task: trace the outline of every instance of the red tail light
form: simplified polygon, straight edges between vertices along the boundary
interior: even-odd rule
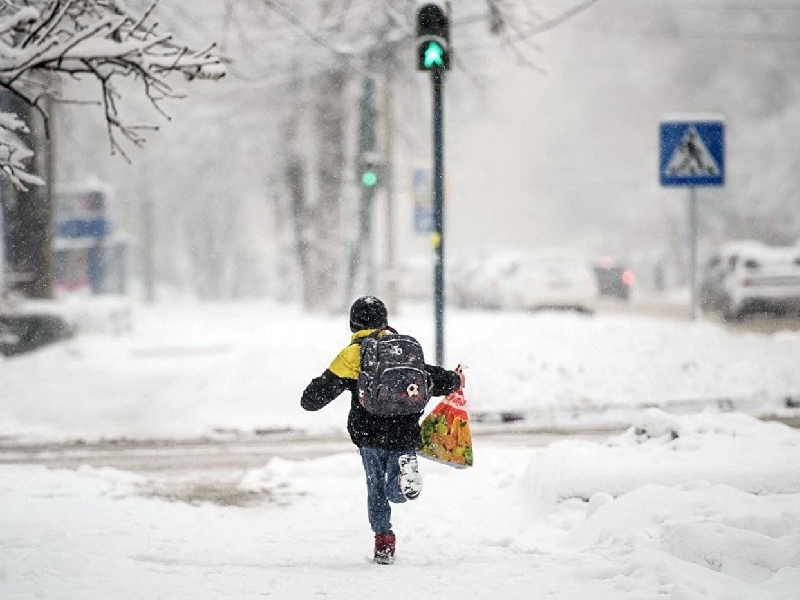
[[[621,275],[621,280],[624,285],[630,286],[634,283],[635,279],[634,274],[629,270],[625,270]]]

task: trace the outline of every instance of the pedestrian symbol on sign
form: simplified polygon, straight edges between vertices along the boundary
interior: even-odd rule
[[[694,176],[698,175],[713,176],[718,176],[720,172],[719,167],[694,126],[690,126],[686,131],[680,143],[676,148],[666,167],[666,173],[671,176]]]

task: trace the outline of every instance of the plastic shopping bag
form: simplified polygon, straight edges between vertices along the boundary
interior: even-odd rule
[[[421,456],[457,468],[466,468],[473,465],[473,453],[469,417],[465,407],[466,403],[462,388],[445,397],[423,420],[421,424],[421,438],[417,453]]]

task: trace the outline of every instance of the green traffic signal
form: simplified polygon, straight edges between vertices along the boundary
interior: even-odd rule
[[[429,41],[424,52],[424,61],[423,63],[425,68],[430,69],[436,67],[444,67],[444,49],[437,41]]]
[[[374,171],[368,170],[362,173],[361,180],[364,185],[368,187],[372,187],[376,185],[378,181],[377,175]]]
[[[416,52],[416,59],[417,70],[424,71],[446,71],[450,69],[451,55],[450,28],[449,8],[440,0],[431,0],[422,3],[417,10],[416,19],[416,37],[417,41]]]

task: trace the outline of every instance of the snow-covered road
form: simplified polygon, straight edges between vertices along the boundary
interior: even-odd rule
[[[76,468],[83,465],[123,469],[141,473],[158,471],[193,470],[197,471],[254,468],[273,458],[296,460],[319,457],[351,450],[353,445],[344,435],[315,438],[292,433],[257,436],[241,436],[195,439],[155,440],[114,440],[83,442],[0,443],[0,464],[19,464],[42,465],[52,468]],[[549,433],[505,431],[501,428],[492,428],[491,432],[477,432],[472,436],[483,447],[542,447],[564,439],[603,441],[615,430]]]

